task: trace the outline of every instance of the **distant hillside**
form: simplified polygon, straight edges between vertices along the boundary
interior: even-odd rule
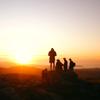
[[[0,68],[0,74],[6,74],[13,73],[11,74],[16,73],[14,74],[19,73],[30,74],[37,75],[41,75],[42,69],[46,68],[48,66],[43,65],[45,66],[41,65],[36,65],[32,66],[19,66],[7,68]],[[75,71],[78,75],[79,78],[89,80],[93,79],[94,80],[95,79],[97,79],[95,80],[100,79],[100,69],[98,68],[90,68],[92,69],[88,68],[90,69],[75,69]]]
[[[92,69],[88,68],[90,69],[76,69],[75,71],[78,75],[79,78],[86,80],[100,80],[100,69],[98,68],[90,68]]]
[[[5,68],[0,68],[0,74],[4,74],[15,73],[22,73],[27,74],[40,75],[42,70],[42,69],[34,67],[28,67],[22,66],[24,67],[20,66],[19,67],[15,67]]]

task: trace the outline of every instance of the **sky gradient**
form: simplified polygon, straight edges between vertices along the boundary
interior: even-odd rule
[[[93,65],[99,66],[100,64],[100,0],[0,0],[0,58],[5,60],[6,59],[27,58],[26,61],[29,57],[29,61],[33,56],[33,62],[37,62],[34,60],[38,59],[37,61],[38,63],[39,59],[43,62],[44,60],[44,62],[48,60],[48,55],[47,57],[48,52],[52,46],[55,50],[56,50],[58,55],[57,58],[61,57],[59,58],[65,57],[67,58],[71,57],[76,60],[77,64],[88,65]]]

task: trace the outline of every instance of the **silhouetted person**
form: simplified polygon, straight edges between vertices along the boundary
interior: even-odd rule
[[[55,68],[55,56],[57,56],[56,52],[52,47],[48,54],[49,58],[50,68],[50,70],[54,70]]]
[[[48,75],[47,77],[48,73],[47,68],[45,68],[42,72],[42,79],[43,81],[47,81],[47,79]]]
[[[62,67],[63,65],[59,59],[57,59],[56,66],[56,71],[62,71]]]
[[[74,63],[70,57],[69,62],[70,60],[69,65],[69,70],[73,71],[75,66],[75,61]]]
[[[63,67],[64,65],[64,72],[66,72],[68,68],[68,62],[65,57],[64,59],[63,57],[64,63]]]

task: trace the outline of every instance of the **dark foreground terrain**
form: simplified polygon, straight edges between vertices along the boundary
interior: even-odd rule
[[[68,73],[62,72],[58,73],[54,72],[48,72],[48,78],[44,79],[44,80],[39,76],[30,74],[20,73],[18,74],[14,73],[0,74],[0,100],[100,100],[100,84],[98,83],[90,82],[86,80],[81,80],[76,73],[77,72],[66,72]]]

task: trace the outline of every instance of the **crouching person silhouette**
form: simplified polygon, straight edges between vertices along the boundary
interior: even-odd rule
[[[42,80],[45,82],[47,82],[48,76],[48,71],[46,67],[43,71],[42,69]]]
[[[61,72],[62,71],[62,67],[63,65],[59,59],[57,59],[56,66],[56,70],[57,72]]]

